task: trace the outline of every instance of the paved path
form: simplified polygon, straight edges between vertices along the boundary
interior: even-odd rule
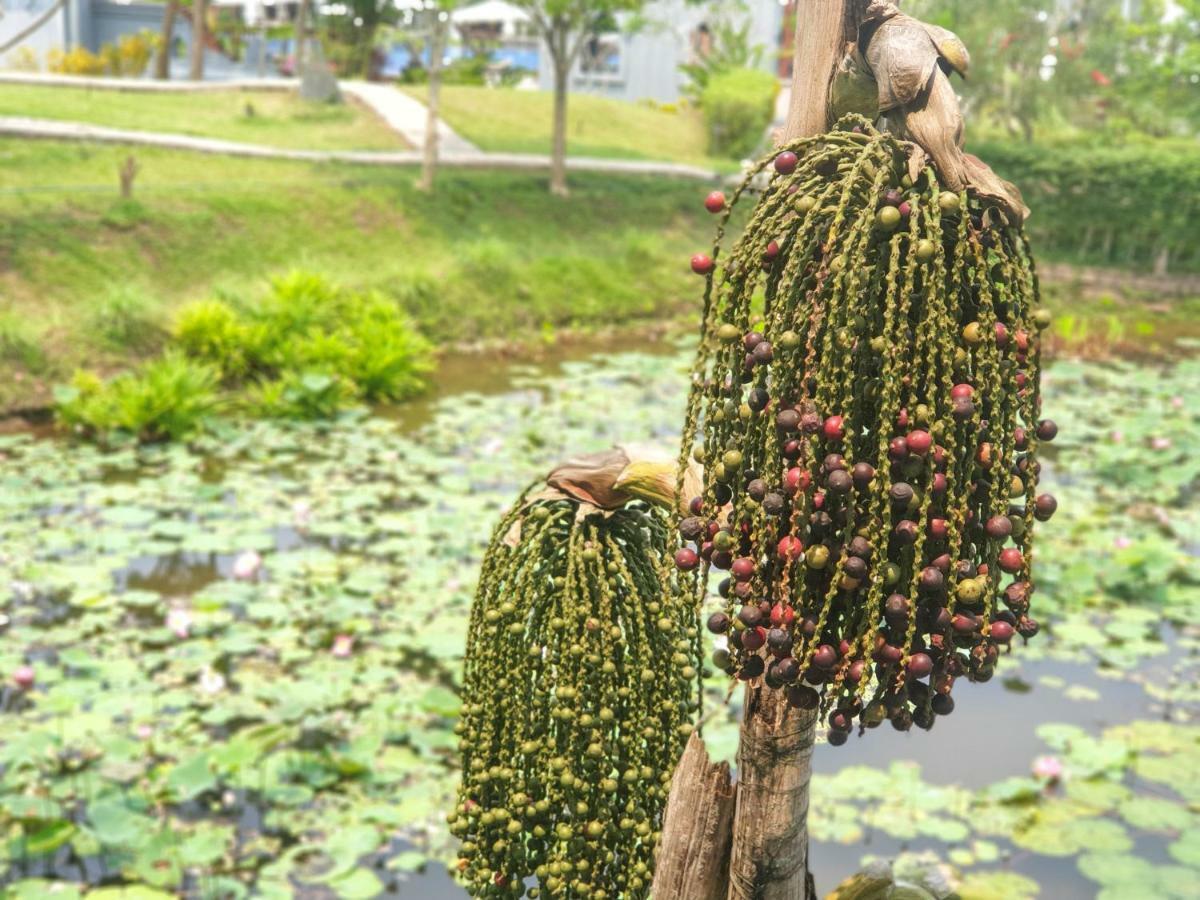
[[[401,134],[410,145],[418,149],[423,148],[427,129],[427,106],[392,85],[359,81],[342,81],[338,83],[342,91],[357,98],[374,111],[394,130]],[[438,119],[439,151],[450,154],[464,154],[479,152],[475,146],[460,136],[443,120]]]
[[[113,128],[88,124],[21,117],[0,117],[0,135],[24,138],[90,141],[145,146],[248,157],[390,166],[420,165],[420,151],[377,152],[369,151],[318,151],[286,149],[194,136]],[[567,157],[568,170],[644,175],[657,175],[714,182],[719,176],[710,170],[678,163],[580,157]],[[533,154],[486,153],[475,152],[439,153],[439,166],[539,170],[549,168],[549,156]]]
[[[370,106],[415,149],[391,152],[359,151],[318,151],[289,149],[171,133],[123,129],[83,123],[23,117],[0,117],[0,134],[14,137],[105,142],[249,157],[392,166],[420,165],[425,131],[426,107],[392,86],[356,81],[339,82],[340,88]],[[297,80],[281,78],[209,82],[103,78],[0,72],[0,83],[67,86],[135,92],[187,92],[223,90],[287,90],[296,88]],[[439,123],[439,166],[540,170],[550,168],[548,155],[482,152],[443,123]],[[672,162],[576,157],[567,157],[568,170],[664,176],[714,182],[720,177],[709,169]]]

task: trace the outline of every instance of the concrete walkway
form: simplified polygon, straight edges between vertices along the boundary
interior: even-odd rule
[[[167,133],[139,131],[78,123],[20,117],[0,117],[0,135],[30,139],[72,140],[158,147],[196,152],[260,158],[389,166],[411,166],[421,164],[420,151],[379,152],[369,151],[319,151],[284,149],[253,144]],[[567,157],[568,170],[639,175],[653,175],[714,182],[720,177],[710,170],[678,163],[580,157]],[[439,153],[439,166],[489,169],[543,170],[549,168],[549,156],[533,154],[487,153],[473,152]]]
[[[373,165],[409,166],[420,164],[426,124],[426,107],[392,86],[358,81],[341,81],[339,87],[374,110],[415,149],[404,151],[319,151],[288,149],[180,134],[124,129],[74,122],[34,118],[0,116],[0,135],[37,139],[91,141],[260,158]],[[101,78],[0,71],[0,83],[81,87],[104,90],[171,93],[230,90],[290,90],[297,87],[298,80],[278,78],[210,82]],[[549,169],[550,160],[548,155],[483,152],[439,121],[439,166],[533,170]],[[614,159],[567,156],[568,170],[671,177],[713,182],[721,177],[711,170],[675,162]]]
[[[392,85],[359,81],[341,81],[338,86],[345,93],[355,97],[369,107],[416,149],[423,149],[427,128],[427,106]],[[440,117],[437,126],[440,151],[450,154],[467,154],[480,152],[477,147],[460,136]]]

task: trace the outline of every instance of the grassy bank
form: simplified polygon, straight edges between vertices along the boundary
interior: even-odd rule
[[[697,296],[686,258],[709,239],[711,220],[699,204],[705,186],[662,179],[574,175],[569,200],[551,198],[543,177],[526,173],[445,172],[433,197],[415,191],[413,171],[237,159],[138,149],[142,170],[132,202],[116,198],[116,169],[128,153],[125,148],[0,140],[0,373],[0,403],[8,407],[45,403],[51,386],[82,364],[112,371],[157,350],[177,308],[186,300],[218,295],[245,297],[261,294],[268,277],[299,268],[320,274],[351,290],[379,290],[398,301],[431,340],[443,347],[483,339],[536,339],[544,330],[609,324],[690,309]]]
[[[737,168],[734,161],[707,157],[703,119],[698,109],[681,106],[654,106],[573,93],[568,101],[568,155],[678,161],[730,172]],[[486,151],[501,152],[550,153],[553,110],[552,92],[463,86],[445,86],[440,97],[441,111],[446,122],[464,137]],[[422,85],[402,88],[423,103],[427,92]]]
[[[230,91],[164,94],[9,84],[0,84],[0,116],[27,116],[137,130],[156,131],[266,145],[280,148],[322,150],[404,150],[406,143],[372,111],[351,97],[341,104],[311,103],[287,91]]]

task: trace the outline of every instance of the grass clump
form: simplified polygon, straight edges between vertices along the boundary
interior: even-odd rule
[[[57,412],[60,420],[82,433],[105,440],[127,435],[141,441],[184,440],[202,431],[221,406],[218,371],[210,365],[187,357],[175,350],[170,351],[134,370],[106,381],[88,371],[78,371],[70,384],[56,388]]]

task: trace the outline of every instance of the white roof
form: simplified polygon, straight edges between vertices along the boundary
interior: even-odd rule
[[[525,11],[514,5],[503,0],[483,0],[483,2],[451,12],[451,21],[456,25],[471,24],[481,24],[515,22],[525,22],[529,20],[529,16]]]

